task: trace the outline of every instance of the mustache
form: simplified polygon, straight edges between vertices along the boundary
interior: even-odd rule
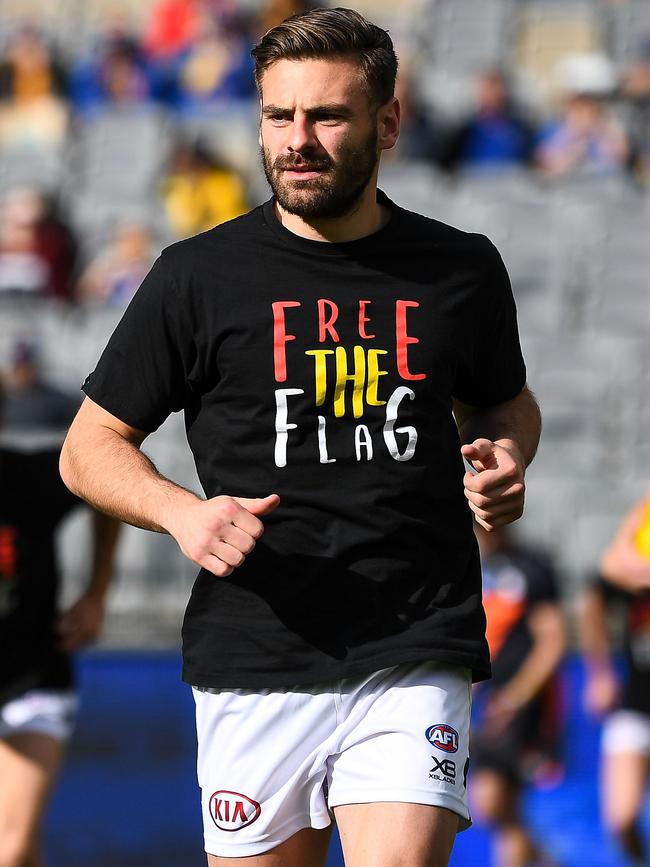
[[[274,169],[278,171],[295,169],[293,168],[316,170],[322,171],[330,169],[333,165],[332,161],[329,157],[323,156],[310,158],[299,155],[279,155],[275,160],[273,165]]]

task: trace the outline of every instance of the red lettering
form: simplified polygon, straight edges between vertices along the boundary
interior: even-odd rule
[[[16,561],[16,548],[15,539],[16,535],[14,526],[0,526],[0,577],[9,579],[15,577]]]
[[[287,377],[285,344],[291,340],[296,340],[295,335],[287,334],[286,329],[284,312],[284,308],[297,307],[301,306],[299,301],[279,301],[272,303],[274,326],[274,360],[275,378],[277,382],[285,382]]]
[[[318,306],[319,332],[319,343],[325,342],[327,333],[335,343],[341,342],[339,336],[334,327],[336,321],[339,313],[337,305],[333,302],[326,299],[318,299]],[[327,321],[325,317],[325,305],[329,305],[331,316]]]
[[[222,821],[223,821],[223,817],[221,813],[221,804],[224,802],[220,799],[215,799],[215,808],[216,818]]]
[[[412,374],[408,367],[407,348],[409,344],[416,344],[420,342],[418,338],[412,337],[407,334],[406,311],[407,307],[412,307],[419,308],[419,302],[399,300],[396,303],[396,344],[397,366],[400,377],[405,380],[420,380],[426,378],[426,373]]]
[[[359,327],[358,325],[359,334],[362,339],[371,339],[375,338],[376,334],[367,334],[365,330],[365,324],[371,320],[365,314],[365,307],[372,302],[368,300],[360,300],[359,303]]]
[[[230,821],[230,803],[228,799],[224,800],[225,810],[225,821],[228,822]]]
[[[244,822],[248,822],[248,818],[245,812],[243,803],[241,801],[237,801],[235,805],[235,809],[232,821],[234,822],[238,820],[238,819]]]

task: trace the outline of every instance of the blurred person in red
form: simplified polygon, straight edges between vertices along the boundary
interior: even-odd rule
[[[71,284],[77,250],[76,241],[70,229],[57,212],[56,205],[36,190],[27,188],[16,188],[6,193],[0,202],[0,291],[28,292],[66,300],[71,298]]]
[[[590,582],[584,593],[580,610],[581,637],[586,669],[585,702],[588,711],[597,716],[606,716],[602,737],[601,800],[605,824],[618,841],[629,858],[636,864],[647,864],[647,848],[640,826],[640,819],[644,808],[650,762],[650,497],[646,497],[628,512],[602,556],[600,565],[601,577]],[[626,675],[620,679],[614,663],[611,614],[617,615],[624,628]]]
[[[90,263],[82,273],[76,288],[76,299],[82,302],[126,306],[150,269],[155,257],[154,250],[154,241],[151,230],[145,225],[138,223],[122,223],[115,228],[107,246]]]
[[[94,550],[87,587],[79,599],[63,614],[58,613],[57,601],[60,593],[60,573],[54,538],[61,521],[81,502],[64,487],[58,472],[59,449],[23,453],[2,447],[0,451],[0,864],[4,867],[41,867],[39,838],[42,817],[74,725],[78,702],[70,654],[96,639],[101,626],[118,532],[118,521],[94,511]]]
[[[496,835],[495,864],[499,867],[529,867],[554,863],[527,831],[521,815],[521,800],[526,784],[553,780],[562,771],[558,760],[559,724],[556,674],[565,652],[567,639],[565,618],[559,600],[557,576],[551,559],[543,553],[515,543],[505,526],[489,532],[474,524],[480,548],[483,579],[483,599],[487,620],[487,636],[492,662],[492,680],[475,687],[471,750],[473,771],[470,777],[470,796],[478,817],[494,828]]]
[[[475,80],[475,108],[450,135],[442,153],[441,163],[447,170],[492,171],[502,171],[531,164],[536,132],[533,124],[514,104],[509,84],[503,72],[497,69],[489,69],[480,73]]]
[[[11,36],[0,62],[0,147],[6,150],[25,149],[32,152],[37,150],[58,149],[64,142],[68,127],[68,109],[64,99],[65,79],[62,68],[55,60],[42,35],[34,27],[24,27]]]
[[[176,236],[182,238],[197,234],[245,213],[248,207],[244,185],[238,174],[219,160],[201,143],[179,143],[172,156],[170,170],[163,183],[162,195],[169,222]]]

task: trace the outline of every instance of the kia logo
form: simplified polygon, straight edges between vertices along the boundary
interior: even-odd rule
[[[457,752],[459,744],[459,736],[457,730],[446,724],[435,724],[426,730],[425,735],[428,741],[436,748],[448,753],[453,753]]]
[[[255,822],[261,813],[261,807],[259,803],[243,794],[226,790],[218,790],[211,796],[209,804],[209,812],[216,826],[222,830],[231,832],[239,830]]]

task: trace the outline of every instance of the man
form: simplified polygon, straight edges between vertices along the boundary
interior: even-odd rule
[[[557,774],[558,717],[555,675],[566,648],[566,623],[559,601],[555,570],[549,558],[537,551],[514,543],[504,526],[489,533],[477,526],[483,576],[483,601],[487,617],[487,637],[492,663],[492,680],[478,686],[474,698],[474,726],[471,742],[473,769],[471,790],[472,802],[479,816],[495,828],[496,862],[500,867],[524,867],[537,864],[551,865],[551,861],[528,832],[521,815],[521,799],[525,784]]]
[[[388,35],[349,9],[317,9],[292,18],[267,33],[253,52],[261,101],[260,139],[264,164],[275,198],[245,216],[166,250],[139,291],[84,388],[87,396],[63,448],[63,479],[81,496],[132,523],[174,536],[185,555],[201,566],[184,622],[184,679],[195,687],[206,850],[209,865],[317,867],[325,858],[331,809],[335,814],[348,867],[446,865],[457,828],[469,824],[465,793],[471,669],[478,680],[489,675],[478,558],[467,502],[486,528],[513,520],[522,512],[524,467],[535,451],[539,432],[538,408],[526,388],[511,292],[501,260],[489,242],[404,211],[376,190],[379,155],[398,140],[399,106],[393,95],[397,61]],[[160,475],[138,447],[171,411],[182,409],[207,500],[201,500]],[[479,472],[464,475],[461,451]]]
[[[58,471],[59,449],[24,453],[2,448],[0,452],[0,863],[5,867],[40,867],[39,838],[41,821],[75,718],[77,703],[69,654],[96,638],[103,618],[104,600],[111,574],[118,522],[105,515],[95,514],[95,550],[87,592],[63,615],[56,615],[59,578],[54,536],[59,523],[80,502],[63,486]]]
[[[650,753],[650,545],[650,499],[646,497],[629,511],[603,554],[600,565],[601,577],[589,583],[584,593],[580,610],[581,635],[586,671],[585,698],[587,709],[598,717],[610,713],[604,723],[602,742],[601,797],[605,825],[618,841],[630,861],[640,865],[648,863],[647,847],[641,825],[647,790]],[[610,614],[613,610],[624,622],[626,675],[624,684],[620,684],[615,668],[611,644]]]

